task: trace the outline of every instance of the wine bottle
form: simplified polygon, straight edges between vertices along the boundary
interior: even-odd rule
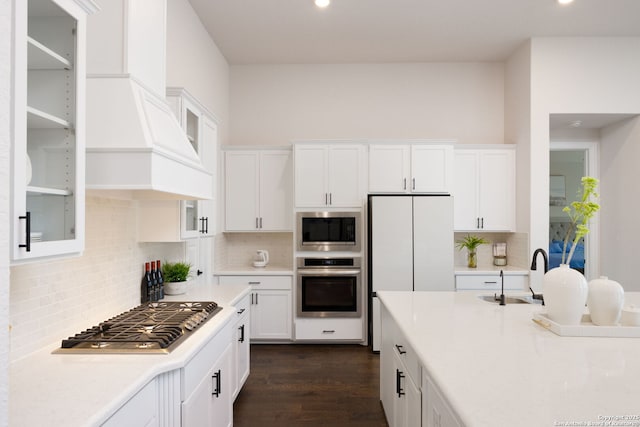
[[[159,289],[157,277],[156,263],[155,261],[151,261],[151,265],[152,295],[152,301],[157,302],[159,299]]]
[[[164,281],[162,273],[161,262],[162,261],[158,260],[156,262],[156,267],[157,279],[159,287],[159,299],[163,299],[164,297],[164,287],[163,283]]]
[[[145,272],[142,278],[141,283],[141,303],[146,303],[150,301],[150,297],[149,288],[151,280],[151,267],[149,262],[145,262]]]

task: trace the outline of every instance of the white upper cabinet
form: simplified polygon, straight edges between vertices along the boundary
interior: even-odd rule
[[[84,249],[85,139],[86,15],[96,11],[92,2],[72,1],[29,0],[14,2],[15,30],[13,57],[14,92],[13,103],[14,128],[13,133],[11,210],[12,214],[11,239],[11,260],[15,263],[41,258],[81,253]]]
[[[448,194],[452,191],[453,179],[453,147],[452,143],[394,144],[382,144],[374,143],[369,146],[369,193],[421,193]]]
[[[485,148],[473,149],[461,148],[455,150],[454,209],[454,231],[515,231],[515,148],[509,145],[504,148]]]
[[[225,231],[293,231],[292,178],[292,161],[291,150],[285,149],[261,150],[238,150],[225,151]]]
[[[189,142],[195,151],[206,170],[211,176],[212,183],[207,183],[207,187],[211,186],[214,190],[212,199],[200,200],[139,200],[138,241],[151,242],[166,242],[203,237],[210,237],[216,234],[216,170],[218,147],[218,130],[216,121],[213,115],[183,88],[167,88],[167,100],[186,135]]]
[[[361,145],[344,143],[332,144],[315,144],[297,143],[294,148],[295,156],[295,207],[350,207],[361,208],[365,194],[364,189],[364,179],[366,167],[365,160],[365,147]]]

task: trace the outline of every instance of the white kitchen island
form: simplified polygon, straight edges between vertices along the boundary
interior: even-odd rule
[[[202,353],[220,337],[225,336],[223,344],[231,338],[225,335],[232,328],[236,313],[235,305],[248,295],[250,287],[238,285],[204,285],[190,286],[186,294],[165,298],[172,301],[216,301],[223,309],[203,325],[169,354],[51,354],[59,346],[58,342],[10,365],[10,381],[9,424],[16,427],[49,426],[98,426],[102,424],[124,426],[148,425],[139,421],[143,415],[140,406],[149,412],[157,426],[175,426],[180,424],[182,392],[181,375],[186,367]],[[111,417],[130,401],[136,404],[135,411],[127,413],[124,423]],[[157,399],[159,395],[176,397],[174,401]]]
[[[422,381],[416,384],[418,396],[422,393],[421,415],[418,420],[423,426],[442,425],[463,425],[469,427],[592,425],[621,425],[640,426],[640,338],[595,338],[559,336],[533,322],[533,313],[545,310],[541,305],[517,304],[502,306],[480,300],[474,292],[405,292],[379,291],[378,295],[387,315],[386,320],[397,333],[389,340],[406,340],[400,351],[413,350]],[[411,397],[411,388],[402,369],[411,374],[414,369],[410,358],[400,364],[402,392]],[[381,390],[383,405],[397,390],[395,381],[386,381],[389,390],[384,391],[385,373],[381,371]],[[625,302],[639,304],[640,292],[625,294]],[[381,352],[381,370],[394,358]],[[451,422],[440,410],[441,403],[452,413]],[[435,409],[429,400],[435,395],[440,398]],[[387,415],[394,412],[393,405],[385,404]],[[425,393],[428,381],[434,386]]]

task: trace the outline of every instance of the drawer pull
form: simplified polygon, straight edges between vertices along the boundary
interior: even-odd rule
[[[487,285],[493,285],[497,284],[497,281],[485,281],[484,284]]]
[[[238,315],[240,315],[247,309],[243,308],[238,311],[237,312]]]
[[[322,333],[325,334],[335,333],[335,330],[323,330]]]
[[[407,353],[405,352],[407,351],[403,350],[403,346],[402,345],[398,345],[396,344],[395,346],[398,351],[400,355],[405,354]]]
[[[259,281],[249,281],[248,284],[251,285],[258,285],[262,283]]]

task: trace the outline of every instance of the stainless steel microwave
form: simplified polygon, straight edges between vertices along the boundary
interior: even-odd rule
[[[361,212],[343,212],[321,211],[319,212],[298,212],[296,216],[297,251],[337,251],[360,252],[361,244]]]

